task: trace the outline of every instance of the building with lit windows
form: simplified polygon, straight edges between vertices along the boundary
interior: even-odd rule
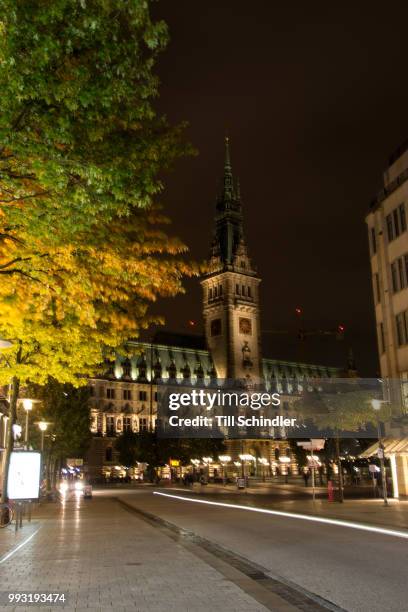
[[[384,379],[397,381],[387,386],[390,400],[402,405],[404,410],[408,410],[408,242],[407,219],[408,185],[408,141],[394,152],[384,173],[384,186],[372,203],[366,219],[368,233],[374,302],[381,376]],[[408,495],[408,429],[401,419],[386,428],[385,453],[390,460],[393,474],[394,488],[401,494]],[[376,450],[374,444],[364,455],[368,455]]]
[[[92,444],[88,458],[88,469],[91,477],[119,473],[122,468],[118,465],[114,447],[115,437],[127,430],[138,431],[154,429],[157,410],[157,395],[161,383],[204,384],[217,381],[221,384],[224,379],[264,384],[267,390],[281,392],[283,406],[286,410],[306,385],[312,385],[315,379],[340,376],[344,373],[338,368],[273,359],[262,356],[259,285],[261,280],[249,256],[245,238],[242,205],[239,186],[234,183],[227,140],[222,190],[216,202],[215,225],[208,270],[201,280],[203,295],[204,337],[158,333],[152,343],[130,342],[128,347],[131,358],[118,357],[105,376],[91,380]],[[269,440],[228,441],[232,464],[237,463],[238,455],[246,454],[259,458],[262,465],[272,472],[280,465],[281,471],[290,469],[296,474],[296,463],[286,441]],[[285,457],[284,461],[279,462],[279,457]]]

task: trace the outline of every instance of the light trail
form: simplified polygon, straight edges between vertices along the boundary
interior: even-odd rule
[[[154,491],[153,494],[189,502],[242,510],[282,517],[326,524],[365,531],[399,538],[408,539],[408,532],[401,531],[377,527],[354,522],[341,520],[287,512],[283,511],[265,509],[242,505],[196,499]]]
[[[23,547],[37,534],[40,529],[39,527],[37,530],[22,542],[16,547],[8,553],[2,557],[0,559],[0,564],[4,563],[6,561],[10,558]]]

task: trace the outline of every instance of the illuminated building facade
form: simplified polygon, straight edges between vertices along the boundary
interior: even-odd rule
[[[157,395],[161,383],[206,384],[217,381],[222,384],[225,379],[265,384],[266,390],[281,392],[284,411],[288,410],[291,402],[298,397],[305,385],[313,385],[313,379],[341,376],[341,369],[265,358],[261,354],[261,334],[259,289],[260,279],[249,257],[244,234],[243,214],[239,186],[234,184],[228,145],[227,141],[222,189],[216,203],[215,228],[208,269],[202,280],[205,337],[173,335],[162,332],[157,335],[152,343],[130,342],[128,347],[133,357],[125,359],[119,356],[104,377],[92,379],[90,383],[92,394],[91,403],[93,440],[88,460],[89,474],[95,478],[103,472],[110,474],[120,471],[114,447],[115,437],[126,430],[139,431],[154,429],[157,410]],[[297,468],[287,441],[269,440],[228,441],[228,453],[231,458],[231,466],[238,462],[238,454],[258,457],[262,471],[273,472],[279,467],[284,472],[290,465],[294,474]]]
[[[368,233],[373,291],[381,378],[397,381],[389,386],[389,399],[402,404],[404,411],[408,412],[408,237],[407,214],[408,190],[408,141],[394,152],[384,173],[384,186],[373,202],[366,218]],[[408,495],[408,426],[400,420],[391,426],[387,425],[385,445],[385,454],[390,459],[393,477],[394,488],[401,494]],[[376,450],[375,445],[364,454],[368,456]]]

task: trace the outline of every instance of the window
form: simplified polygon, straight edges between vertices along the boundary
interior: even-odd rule
[[[210,326],[210,334],[212,337],[221,335],[221,319],[215,319],[211,321]]]
[[[109,462],[113,461],[113,451],[112,447],[107,447],[105,451],[105,461]]]
[[[106,397],[109,399],[115,399],[115,389],[113,388],[107,388],[106,391]]]
[[[126,400],[131,400],[132,398],[131,390],[127,389],[123,390],[123,399]]]
[[[392,217],[389,213],[386,218],[387,230],[388,241],[391,242],[394,238],[393,225],[392,221]]]
[[[398,284],[397,269],[396,262],[393,262],[391,265],[391,270],[392,284],[393,292],[397,292],[398,290]]]
[[[213,296],[213,291],[211,287],[209,290],[209,300],[212,300]]]
[[[402,233],[406,231],[407,227],[406,220],[405,205],[401,204],[389,214],[387,215],[386,220],[388,241],[390,242],[396,238]]]
[[[252,296],[251,287],[248,286],[247,291],[247,295],[250,299]]]
[[[408,403],[408,372],[405,371],[400,373],[401,383],[401,390],[402,402],[405,414],[407,413]]]
[[[245,287],[246,286],[242,285],[241,292],[242,296],[245,296],[246,294]]]
[[[141,391],[143,390],[139,391],[139,400],[142,401],[147,401],[147,391]]]
[[[214,288],[214,298],[217,298],[218,294],[218,289],[216,285]]]
[[[407,344],[408,340],[407,326],[408,318],[408,311],[404,311],[404,312],[397,314],[395,318],[396,320],[396,326],[398,346],[401,346]]]
[[[379,277],[378,273],[375,273],[374,276],[374,287],[376,303],[380,303],[381,301],[381,297],[380,286]]]
[[[131,362],[128,360],[127,360],[123,362],[122,367],[123,376],[126,377],[131,377]]]
[[[377,251],[377,247],[376,238],[375,229],[373,226],[371,229],[371,244],[372,252],[374,255]]]
[[[154,401],[157,402],[159,398],[159,395],[157,391],[155,391],[154,394]]]
[[[128,432],[132,431],[131,417],[124,417],[123,420],[123,430],[124,432]]]
[[[148,429],[148,422],[147,418],[139,418],[139,431],[147,431]]]
[[[408,255],[405,255],[392,262],[391,266],[392,288],[394,293],[402,290],[407,287],[408,283]]]
[[[394,210],[393,213],[393,217],[394,227],[395,237],[397,237],[400,235],[400,231],[399,218],[398,210]]]
[[[219,287],[219,296],[221,297],[222,295],[223,289],[221,284]]]
[[[115,433],[115,418],[111,416],[107,416],[106,419],[106,434],[109,436],[113,436]]]
[[[236,294],[239,295],[240,293],[240,288],[238,284],[236,284]]]
[[[89,386],[89,393],[90,397],[94,397],[95,395],[95,388],[93,386]]]
[[[401,228],[401,232],[405,232],[407,228],[406,222],[405,205],[403,204],[402,203],[399,207],[399,212]]]
[[[384,326],[382,322],[379,325],[379,335],[378,333],[379,340],[379,344],[380,354],[381,354],[385,352],[385,345]]]
[[[405,277],[407,280],[408,281],[408,255],[406,255],[405,254],[404,259]],[[408,282],[406,283],[408,284]]]
[[[402,257],[398,259],[398,274],[400,287],[401,289],[405,287],[406,285],[404,270],[403,262],[403,258]]]

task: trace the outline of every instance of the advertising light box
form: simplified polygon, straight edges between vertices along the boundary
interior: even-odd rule
[[[39,495],[41,464],[41,454],[37,452],[25,451],[13,452],[11,454],[8,476],[8,497],[13,500],[32,499],[38,499]]]

